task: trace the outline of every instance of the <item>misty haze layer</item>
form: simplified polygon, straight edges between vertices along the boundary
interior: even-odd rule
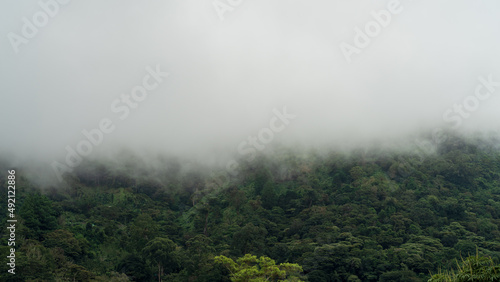
[[[500,42],[498,35],[500,4],[496,1],[442,1],[438,3],[406,0],[396,1],[225,1],[41,1],[0,1],[1,62],[0,67],[0,128],[1,132],[0,151],[9,158],[21,162],[34,158],[48,165],[56,161],[64,164],[68,145],[73,151],[82,139],[94,144],[89,158],[96,158],[107,152],[119,152],[123,147],[153,155],[158,152],[209,160],[229,155],[259,150],[278,144],[316,146],[359,143],[403,138],[419,132],[451,127],[457,130],[498,130],[500,98]],[[48,15],[45,25],[42,13]]]

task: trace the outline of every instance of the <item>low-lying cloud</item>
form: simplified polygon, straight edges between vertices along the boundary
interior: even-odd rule
[[[0,152],[14,164],[35,160],[48,166],[57,162],[67,166],[68,148],[77,152],[79,143],[82,153],[92,147],[87,157],[94,158],[126,148],[153,155],[158,152],[212,161],[238,153],[238,147],[267,128],[277,109],[281,111],[285,107],[295,117],[281,132],[262,133],[267,142],[316,146],[359,143],[405,137],[418,131],[452,127],[458,130],[498,130],[500,98],[500,42],[496,32],[500,22],[496,14],[500,4],[493,0],[474,3],[467,1],[447,1],[436,3],[417,1],[270,1],[143,1],[139,2],[107,1],[42,1],[0,3],[1,35],[0,92],[3,98],[0,107]],[[359,50],[347,58],[342,48],[347,44]],[[170,74],[154,78],[154,71]],[[366,46],[355,45],[363,40],[370,40]]]

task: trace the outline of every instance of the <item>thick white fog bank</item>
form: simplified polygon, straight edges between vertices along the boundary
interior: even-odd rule
[[[213,163],[224,162],[234,156],[248,156],[279,144],[311,147],[340,146],[397,140],[419,132],[451,128],[459,131],[476,130],[498,130],[500,98],[500,41],[497,35],[500,19],[496,13],[500,7],[497,1],[443,1],[436,3],[417,1],[241,1],[77,1],[44,0],[23,2],[1,1],[0,6],[1,61],[0,68],[0,127],[1,133],[0,152],[14,164],[35,160],[49,167],[57,163],[69,168],[80,159],[97,158],[125,148],[145,154],[166,153]]]

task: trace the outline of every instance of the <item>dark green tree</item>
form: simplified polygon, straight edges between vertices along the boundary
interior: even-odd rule
[[[23,220],[24,226],[28,228],[24,231],[26,238],[30,239],[41,240],[44,234],[49,231],[54,230],[58,227],[57,220],[57,213],[52,204],[52,201],[45,196],[38,193],[28,193],[19,208],[19,214]]]
[[[162,277],[165,271],[164,267],[168,267],[167,271],[170,272],[176,269],[178,261],[174,253],[176,249],[176,244],[171,240],[167,238],[157,237],[148,242],[142,250],[142,254],[151,262],[157,266],[158,270],[158,281],[162,281]]]

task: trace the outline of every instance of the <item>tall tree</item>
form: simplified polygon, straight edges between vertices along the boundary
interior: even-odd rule
[[[142,251],[143,255],[153,263],[157,265],[158,269],[158,281],[162,282],[161,278],[164,273],[164,267],[167,265],[174,266],[177,264],[177,260],[174,254],[176,248],[176,244],[171,240],[167,238],[157,237],[148,242]]]

